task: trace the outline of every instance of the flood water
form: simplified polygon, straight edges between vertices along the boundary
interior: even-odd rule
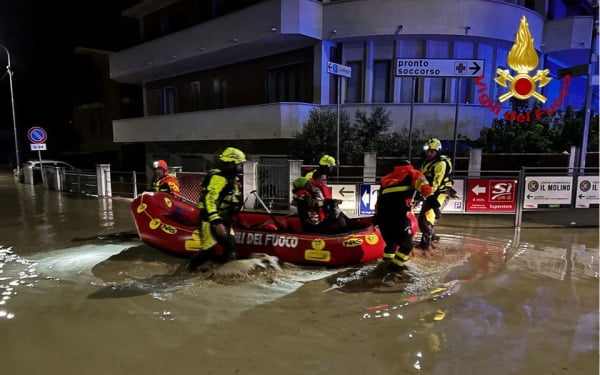
[[[444,214],[437,229],[443,240],[433,259],[417,258],[409,262],[411,279],[401,287],[372,286],[361,279],[374,265],[333,269],[284,265],[282,270],[239,279],[216,280],[177,271],[184,260],[161,252],[140,242],[133,234],[135,229],[129,210],[130,200],[85,198],[15,183],[11,174],[0,174],[0,193],[3,211],[0,217],[0,374],[264,374],[423,374],[432,375],[559,374],[596,375],[599,371],[598,209],[586,217],[558,217],[557,222],[568,220],[572,227],[555,226],[547,214],[525,218],[521,231],[512,228],[512,218]]]

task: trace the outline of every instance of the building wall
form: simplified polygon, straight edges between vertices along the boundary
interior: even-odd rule
[[[337,101],[337,78],[327,73],[327,62],[332,61],[353,66],[352,78],[341,80],[340,90],[342,109],[351,114],[357,109],[368,110],[382,103],[391,113],[395,131],[402,127],[421,128],[444,139],[452,139],[455,131],[472,139],[477,138],[480,130],[510,107],[507,101],[500,106],[502,111],[492,112],[481,99],[482,88],[477,86],[473,78],[455,78],[395,77],[395,58],[484,59],[485,95],[495,98],[506,90],[494,82],[497,68],[507,69],[507,55],[514,42],[521,17],[526,16],[542,69],[549,56],[543,54],[545,20],[569,8],[553,6],[546,1],[428,0],[359,0],[349,1],[267,0],[138,46],[111,56],[111,74],[114,79],[138,83],[144,86],[146,117],[114,122],[115,142],[174,142],[186,140],[240,140],[289,139],[300,130],[310,108],[335,106]],[[304,96],[286,100],[272,93],[277,88],[270,83],[272,69],[295,63],[303,64],[305,71]],[[573,41],[588,33],[577,20],[564,25],[566,32],[551,45],[556,50],[562,48],[584,50],[590,47]],[[553,83],[539,91],[550,98],[556,96],[561,87],[556,72],[552,70]],[[199,104],[192,104],[191,84],[199,83],[201,95]],[[160,91],[171,87],[174,93],[170,105],[166,106]],[[552,58],[553,68],[559,66],[560,56]],[[564,100],[560,106],[581,105]],[[216,129],[215,124],[228,124]],[[582,96],[572,95],[578,102]],[[285,86],[287,78],[280,81]]]

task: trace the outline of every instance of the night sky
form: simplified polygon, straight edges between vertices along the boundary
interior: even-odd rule
[[[80,72],[76,61],[78,57],[74,52],[76,46],[118,51],[137,43],[137,21],[120,16],[121,11],[135,4],[141,0],[0,0],[0,41],[9,51],[14,74],[13,81],[16,116],[19,138],[26,137],[27,129],[35,125],[50,129],[68,125],[70,118],[73,100],[73,85],[77,83]],[[12,119],[9,80],[5,69],[7,61],[5,52],[0,49],[0,133],[0,137],[6,141],[7,132],[12,137],[13,124]]]

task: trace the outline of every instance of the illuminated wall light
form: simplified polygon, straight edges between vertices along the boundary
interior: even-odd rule
[[[273,32],[277,32],[278,28],[277,30],[277,27],[273,26],[272,28],[271,26],[271,31]]]
[[[235,43],[240,42],[238,41],[240,40],[236,37],[231,40],[234,44]]]

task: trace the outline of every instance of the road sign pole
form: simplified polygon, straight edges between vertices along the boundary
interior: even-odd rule
[[[412,145],[413,131],[414,109],[415,84],[415,77],[412,77],[411,86],[411,94],[410,111],[409,128],[409,132],[408,155],[408,160],[412,165]]]
[[[341,164],[340,159],[340,113],[341,91],[341,78],[338,74],[337,79],[337,123],[336,127],[337,131],[336,140],[336,159],[338,166],[336,169],[336,173],[338,182],[339,182],[340,170],[339,164]]]
[[[453,146],[452,165],[453,168],[456,168],[456,163],[455,165],[456,160],[457,146],[457,135],[458,121],[459,105],[459,101],[461,82],[461,78],[457,78],[457,81],[455,99],[456,103],[455,104],[455,108],[454,131],[454,136],[453,140],[454,142]]]

